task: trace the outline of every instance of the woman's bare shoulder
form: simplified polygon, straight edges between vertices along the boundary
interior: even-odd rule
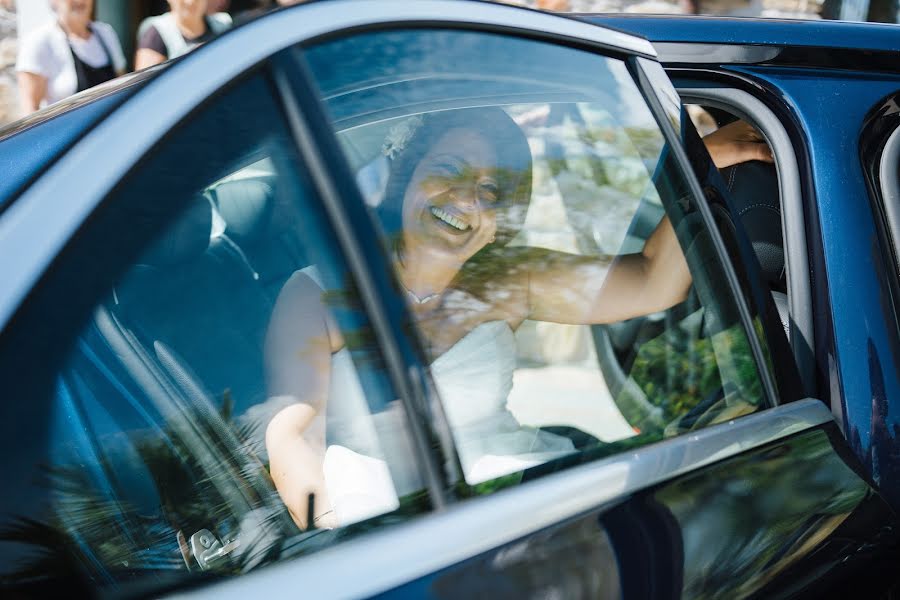
[[[320,277],[314,267],[307,267],[307,268],[295,271],[287,280],[282,287],[278,297],[279,304],[283,300],[296,300],[306,297],[320,299],[323,291]]]
[[[332,351],[336,351],[344,345],[343,339],[325,300],[326,294],[319,274],[315,267],[309,267],[294,272],[283,285],[275,304],[269,329],[283,327],[290,330],[302,326],[308,327],[313,323],[321,323],[329,338]]]

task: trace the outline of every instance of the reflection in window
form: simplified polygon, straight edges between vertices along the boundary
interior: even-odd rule
[[[64,293],[45,292],[52,307],[62,298],[90,308],[68,325],[75,341],[67,341],[47,405],[53,421],[44,451],[34,458],[29,488],[18,490],[30,505],[0,516],[0,550],[4,557],[0,580],[15,586],[54,584],[73,578],[93,589],[170,582],[189,572],[242,573],[264,564],[317,550],[358,532],[401,520],[429,509],[405,427],[405,421],[357,294],[265,79],[252,76],[203,109],[146,159],[93,217],[61,269]],[[314,382],[329,378],[332,391],[342,385],[343,401],[328,404],[328,423],[321,416],[294,437],[312,447],[319,464],[365,454],[368,480],[339,471],[299,500],[281,485],[275,463],[295,458],[272,449],[270,430],[280,416],[313,404]],[[294,307],[275,316],[297,279],[303,279],[321,321],[345,340],[337,355],[317,363],[294,334],[314,320]],[[64,285],[77,273],[79,286]],[[83,273],[98,274],[83,283]],[[67,337],[54,335],[52,345]]]
[[[431,30],[362,35],[311,49],[310,63],[332,116],[337,136],[382,233],[451,428],[467,483],[486,484],[549,462],[562,465],[582,457],[601,456],[757,410],[761,396],[756,368],[714,247],[659,128],[624,63],[580,51],[501,36]]]

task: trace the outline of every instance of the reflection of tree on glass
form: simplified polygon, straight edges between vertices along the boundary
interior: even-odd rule
[[[523,224],[531,195],[533,157],[521,128],[500,108],[484,108],[439,112],[410,118],[391,130],[382,150],[390,160],[390,172],[379,216],[390,239],[395,267],[432,363],[431,371],[447,412],[467,481],[473,484],[526,468],[573,451],[571,440],[544,431],[522,428],[505,408],[515,366],[515,331],[526,319],[571,324],[608,323],[664,310],[684,300],[692,282],[688,266],[668,218],[663,218],[638,254],[583,256],[539,248],[507,245]],[[318,523],[341,523],[388,511],[397,500],[389,482],[380,492],[340,483],[353,473],[370,475],[380,468],[388,479],[398,476],[376,462],[355,426],[334,429],[331,423],[350,416],[354,402],[346,397],[350,390],[335,377],[350,366],[344,340],[330,318],[314,270],[307,269],[294,275],[282,291],[270,325],[267,347],[271,394],[294,400],[274,416],[265,434],[272,476],[281,495],[299,525],[306,528],[307,496],[314,492]],[[719,166],[758,157],[756,146],[708,144]]]

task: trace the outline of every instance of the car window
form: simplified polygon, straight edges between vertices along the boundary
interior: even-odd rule
[[[399,292],[407,298],[415,331],[451,429],[466,483],[487,489],[569,463],[603,456],[753,412],[764,403],[758,371],[714,246],[659,127],[624,61],[541,42],[473,32],[430,29],[367,33],[306,48],[305,56],[329,111],[335,131],[396,270]]]
[[[0,504],[0,581],[24,592],[70,578],[108,591],[175,582],[186,573],[237,574],[288,557],[322,548],[348,536],[429,509],[404,418],[353,282],[267,80],[257,74],[236,85],[177,128],[133,170],[91,219],[32,302],[51,311],[36,309],[22,327],[32,339],[45,339],[50,386],[32,396],[34,382],[25,375],[8,394],[20,405],[21,445],[2,487],[18,491]],[[320,407],[322,392],[329,389],[342,399]],[[7,337],[2,351],[7,360],[16,350]],[[51,424],[40,437],[38,422]]]

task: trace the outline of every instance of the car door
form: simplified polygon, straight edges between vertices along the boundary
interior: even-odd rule
[[[183,593],[341,596],[502,594],[620,597],[785,594],[811,584],[836,585],[880,556],[894,518],[845,454],[830,413],[821,402],[797,396],[781,327],[772,324],[751,259],[727,225],[728,212],[701,190],[712,166],[643,40],[558,17],[487,4],[368,2],[320,3],[281,12],[250,24],[171,67],[77,146],[4,214],[4,254],[21,256],[5,300],[2,373],[13,406],[28,409],[5,421],[4,454],[14,457],[6,488],[28,490],[7,499],[4,517],[39,526],[7,530],[6,551],[18,560],[40,557],[56,538],[61,579],[42,577],[43,563],[25,562],[17,580],[3,574],[17,592],[74,580],[91,589],[147,590],[147,573],[176,588],[203,571],[235,578]],[[649,234],[641,221],[667,216],[676,222],[694,281],[693,299],[639,324],[646,334],[635,358],[618,358],[623,390],[611,391],[599,363],[605,333],[589,328],[563,334],[538,324],[519,326],[513,388],[523,406],[541,409],[547,398],[569,398],[568,414],[519,412],[513,434],[570,445],[562,452],[512,462],[492,460],[479,475],[468,469],[473,437],[458,427],[449,389],[434,368],[395,274],[377,210],[381,148],[397,119],[476,106],[511,111],[525,123],[561,107],[562,126],[536,126],[528,143],[545,168],[546,189],[578,189],[602,174],[607,195],[627,208],[608,213],[554,191],[555,207],[525,233],[548,244],[602,242],[617,252],[640,246]],[[228,336],[212,350],[192,347],[196,335],[219,341],[220,328],[254,323],[257,336],[285,273],[267,278],[287,255],[286,273],[315,265],[335,303],[339,327],[360,342],[351,358],[365,387],[366,424],[399,410],[408,425],[376,431],[377,457],[386,466],[398,502],[333,529],[299,532],[272,487],[258,448],[229,419],[235,405],[249,413],[261,379],[240,376],[261,359]],[[57,436],[77,449],[65,465],[87,464],[90,483],[37,485],[27,477]],[[133,465],[148,428],[180,475],[163,482]],[[275,221],[289,231],[262,231],[276,249],[254,245],[255,198],[273,193],[285,202]],[[71,491],[87,485],[106,494],[99,517],[82,521]],[[105,170],[90,180],[76,177],[87,157],[109,143]],[[56,520],[23,519],[23,505],[49,505]],[[111,400],[122,414],[85,410],[87,403]],[[73,199],[61,208],[40,202],[54,191]],[[141,124],[130,139],[103,137],[133,123]],[[574,340],[564,352],[545,353],[553,339]],[[37,246],[25,234],[42,226],[49,241]],[[109,526],[119,544],[105,546],[98,524]],[[225,56],[240,57],[226,72],[213,69]],[[85,361],[101,383],[91,382],[77,361]],[[159,554],[135,551],[148,541]],[[118,449],[119,464],[101,455]],[[570,409],[587,404],[588,418]]]
[[[803,464],[815,464],[839,477],[830,483],[844,500],[863,490],[863,480],[845,465],[846,449],[832,424],[828,425],[829,434],[812,434],[774,441],[766,449],[725,460],[720,465],[693,468],[682,480],[676,468],[669,473],[672,479],[634,497],[613,509],[591,512],[582,521],[574,510],[568,522],[545,528],[538,533],[521,532],[519,541],[410,583],[399,591],[450,595],[472,591],[480,586],[523,594],[535,593],[537,589],[561,590],[563,594],[667,594],[702,595],[712,589],[744,595],[783,590],[795,585],[801,587],[821,578],[818,560],[841,561],[843,542],[829,542],[855,527],[841,517],[814,507],[818,500],[799,501],[803,508],[795,514],[784,504],[784,512],[769,522],[772,529],[762,534],[736,522],[727,535],[718,534],[720,545],[708,544],[713,535],[707,525],[721,532],[713,506],[729,506],[718,516],[731,515],[739,520],[751,513],[750,522],[761,523],[762,505],[754,507],[752,497],[764,502],[779,494],[777,484],[761,482],[762,472],[743,471],[742,460],[766,462],[779,453],[783,459],[791,454]],[[389,201],[390,175],[379,185],[376,172],[384,167],[382,139],[394,144],[393,131],[409,132],[410,120],[434,110],[447,111],[475,106],[502,105],[525,122],[551,97],[550,115],[558,110],[571,131],[556,139],[536,132],[529,140],[535,157],[542,148],[549,163],[547,181],[560,187],[560,173],[554,173],[553,160],[577,163],[579,152],[552,154],[552,144],[573,144],[573,138],[591,139],[588,131],[603,140],[613,136],[591,114],[589,85],[578,78],[578,73],[591,73],[597,86],[614,98],[613,85],[628,88],[622,79],[609,83],[607,73],[616,69],[598,57],[596,66],[575,52],[568,56],[556,46],[525,42],[493,27],[474,33],[468,23],[465,34],[447,22],[446,30],[433,26],[417,30],[413,15],[410,22],[328,37],[328,41],[305,43],[295,57],[302,71],[310,72],[318,85],[312,89],[299,84],[294,92],[299,99],[317,95],[324,99],[342,155],[350,161],[351,173],[339,175],[341,179],[357,179],[365,203],[376,208],[376,222],[386,223],[377,215],[378,207]],[[690,125],[680,115],[680,100],[658,65],[631,53],[630,73],[641,88],[657,90],[645,99],[663,129],[672,123],[678,146],[671,147],[684,170],[692,170],[700,179],[710,211],[708,225],[723,236],[717,251],[735,269],[727,284],[746,305],[734,308],[735,313],[747,310],[762,333],[760,354],[771,353],[770,369],[785,407],[762,410],[752,417],[766,424],[782,410],[803,405],[789,403],[801,390],[794,361],[755,257],[726,199],[717,175]],[[497,503],[517,492],[526,511],[534,505],[524,502],[529,487],[551,473],[559,477],[559,495],[575,496],[562,481],[566,468],[580,463],[587,473],[593,461],[603,459],[615,464],[616,453],[642,447],[649,440],[629,438],[629,444],[605,443],[580,447],[581,455],[526,468],[518,486],[494,478],[492,489],[475,488],[465,495],[496,494]],[[619,393],[617,407],[633,428],[651,432],[655,425],[633,397]],[[665,406],[673,411],[679,426],[668,425],[665,436],[676,442],[675,432],[696,431],[717,421],[682,413],[679,421],[677,408]],[[678,491],[706,496],[702,482],[707,477],[724,487],[708,509],[700,509],[693,500],[675,501]],[[470,483],[466,468],[465,437],[454,432],[452,393],[444,393],[444,407],[462,466],[462,482]],[[522,370],[523,379],[549,397],[562,398],[564,390],[531,368]],[[658,193],[678,193],[678,181],[662,180],[671,163],[658,162],[653,182]],[[768,463],[777,471],[786,468],[778,478],[796,492],[795,477],[804,478],[803,469]],[[633,228],[643,216],[641,204],[626,220],[625,237],[640,237]],[[615,577],[609,577],[604,559],[611,546],[620,566]],[[577,110],[566,104],[569,83],[580,92]],[[586,229],[575,211],[565,206],[571,229]],[[829,586],[855,572],[830,570]],[[708,309],[714,301],[708,291],[698,291],[698,301]],[[888,524],[892,519],[882,500],[876,499],[874,505]],[[643,384],[632,365],[625,382]],[[640,111],[631,97],[618,103],[631,107],[633,118]],[[517,66],[513,57],[529,55],[529,68]],[[732,485],[748,491],[739,500],[727,490]],[[717,318],[725,320],[728,309],[719,304]],[[856,504],[857,515],[866,514],[870,508]],[[549,496],[543,499],[546,506],[555,506],[556,499]],[[539,225],[526,226],[527,233],[538,234]],[[460,475],[445,484],[458,489]],[[561,579],[554,570],[565,564],[565,574]],[[568,425],[587,426],[586,421],[567,421]],[[581,395],[597,394],[593,388],[580,391]],[[441,395],[440,374],[433,374]],[[815,409],[820,411],[823,404],[812,401]],[[558,365],[542,365],[547,372]],[[734,556],[733,562],[720,559],[724,556]],[[546,64],[558,66],[552,74]],[[601,355],[602,347],[597,343],[594,350]],[[811,460],[799,458],[808,451]],[[384,58],[402,56],[397,62]],[[517,392],[514,384],[510,403]],[[705,285],[698,276],[697,287]],[[879,534],[873,530],[862,537]],[[679,318],[669,313],[670,322]]]
[[[381,354],[391,346],[390,329],[371,279],[357,280],[350,265],[355,247],[339,242],[307,159],[302,157],[265,53],[229,72],[180,108],[160,103],[167,85],[188,89],[197,76],[192,66],[183,72],[181,82],[160,78],[125,105],[83,139],[116,151],[84,154],[80,145],[4,213],[5,232],[32,231],[31,242],[20,246],[14,233],[3,238],[37,282],[4,330],[3,370],[10,400],[4,403],[4,451],[9,459],[3,485],[0,582],[1,593],[30,598],[63,593],[87,596],[159,594],[190,581],[235,575],[319,549],[432,510],[427,453],[413,451],[405,404],[405,377],[391,379],[399,361]],[[308,315],[283,331],[268,326],[283,290],[295,285],[297,281],[328,301],[321,318],[348,341],[342,349],[339,372],[326,383],[353,391],[354,413],[314,425],[321,440],[339,425],[353,437],[346,445],[367,451],[369,469],[380,468],[381,503],[377,509],[342,507],[340,530],[323,528],[312,489],[307,512],[282,502],[267,440],[270,424],[301,405],[291,375],[321,368],[307,352],[284,354],[280,343],[307,323]],[[108,175],[117,166],[113,188],[89,189],[97,180],[54,170],[68,164]],[[51,218],[54,194],[36,190],[55,181],[63,186],[64,210]],[[121,147],[118,119],[133,125],[154,123]],[[270,358],[291,363],[280,379],[268,372]],[[390,438],[379,434],[380,422],[390,422]],[[39,255],[53,258],[46,274]]]
[[[764,20],[685,20],[662,27],[656,18],[620,19],[596,16],[592,19],[646,35],[660,50],[660,58],[686,98],[756,123],[775,151],[783,216],[785,259],[788,268],[792,339],[804,341],[794,346],[806,390],[829,402],[854,450],[884,494],[896,506],[896,478],[882,475],[886,457],[896,453],[895,437],[885,433],[893,427],[887,408],[897,391],[896,370],[883,366],[897,363],[897,319],[894,307],[892,242],[884,231],[882,206],[871,183],[874,159],[866,158],[883,150],[884,139],[870,134],[871,126],[899,88],[892,42],[895,28],[878,24],[825,21],[782,23]],[[866,431],[884,431],[869,438]]]

